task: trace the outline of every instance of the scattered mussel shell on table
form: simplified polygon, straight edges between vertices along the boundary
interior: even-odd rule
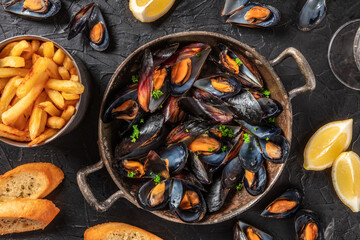
[[[261,216],[265,217],[276,218],[280,219],[289,217],[293,215],[299,208],[301,204],[302,198],[302,194],[296,189],[289,189],[277,198],[265,208],[265,209],[261,214]]]
[[[75,15],[71,20],[68,27],[69,31],[68,36],[68,40],[72,39],[80,33],[85,32],[89,39],[91,47],[98,51],[102,51],[106,50],[109,45],[110,39],[109,33],[103,16],[99,7],[96,3],[92,3],[85,6],[78,12]]]
[[[299,240],[304,240],[311,239],[322,240],[324,239],[324,235],[322,225],[321,227],[320,221],[316,213],[310,210],[305,209],[301,209],[296,215],[295,220],[295,227],[296,239]]]
[[[307,0],[301,11],[299,15],[298,24],[298,28],[303,31],[309,31],[313,29],[319,25],[323,20],[326,16],[326,10],[327,12],[326,4],[326,0]]]
[[[250,3],[243,8],[237,11],[228,18],[227,22],[241,26],[254,28],[258,27],[272,27],[279,23],[280,19],[280,12],[274,7],[267,5],[256,3]]]
[[[248,224],[241,221],[237,221],[233,231],[234,235],[234,240],[256,240],[254,239],[263,240],[273,240],[274,238],[268,234]]]
[[[248,193],[253,196],[256,196],[264,192],[265,189],[267,184],[267,174],[264,165],[262,165],[259,170],[255,173],[245,170],[244,178],[243,180],[244,186]]]
[[[243,8],[249,1],[250,0],[225,0],[225,3],[222,12],[222,16],[229,15],[230,15],[239,10]]]
[[[48,18],[53,16],[57,14],[61,8],[61,0],[24,0],[26,1],[20,0],[3,0],[2,3],[5,11],[16,14],[23,17],[36,20],[40,20]]]

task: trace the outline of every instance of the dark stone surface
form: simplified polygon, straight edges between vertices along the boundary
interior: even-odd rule
[[[335,30],[349,20],[360,18],[360,2],[356,0],[338,0],[328,1],[328,16],[318,28],[308,34],[297,30],[295,23],[299,11],[304,1],[286,1],[282,0],[260,1],[272,4],[282,12],[283,21],[280,27],[273,30],[248,29],[225,24],[225,18],[220,16],[223,0],[177,0],[170,13],[158,22],[147,24],[141,23],[134,19],[128,7],[128,1],[120,0],[111,0],[99,1],[111,33],[111,45],[105,53],[96,52],[88,44],[86,39],[79,36],[67,42],[65,28],[71,15],[90,1],[63,1],[63,9],[55,18],[40,22],[28,21],[0,10],[0,40],[22,34],[33,34],[45,36],[59,43],[83,60],[92,76],[94,88],[91,106],[82,124],[76,130],[47,146],[31,149],[18,149],[0,143],[0,174],[24,163],[45,161],[53,163],[62,168],[65,174],[65,181],[48,197],[62,210],[46,230],[7,236],[3,239],[81,239],[86,228],[109,221],[121,221],[144,228],[166,239],[232,239],[232,229],[236,219],[240,219],[256,226],[271,234],[277,239],[294,239],[293,219],[281,220],[264,219],[258,215],[270,201],[289,187],[294,186],[303,190],[305,194],[303,207],[318,211],[324,228],[328,227],[328,239],[344,239],[351,240],[360,239],[360,215],[352,212],[340,202],[332,186],[330,171],[314,172],[305,171],[302,167],[302,153],[308,139],[317,128],[330,121],[350,118],[354,118],[354,135],[351,149],[360,153],[359,136],[359,105],[360,95],[355,91],[346,88],[337,81],[330,71],[327,60],[327,50],[330,39]],[[317,79],[317,88],[313,93],[302,95],[293,100],[294,119],[292,152],[284,172],[276,185],[266,197],[252,208],[237,218],[220,224],[209,226],[191,226],[169,223],[133,206],[125,200],[119,200],[107,213],[98,213],[85,202],[76,183],[76,172],[83,167],[96,163],[99,159],[97,147],[97,118],[103,93],[110,77],[119,64],[132,52],[141,45],[166,34],[195,30],[201,30],[221,33],[233,37],[254,47],[269,60],[276,57],[281,51],[290,46],[297,48],[305,55],[313,69]],[[275,68],[288,90],[303,84],[303,79],[293,60],[288,60]],[[105,169],[90,176],[89,181],[98,197],[103,200],[117,190]]]

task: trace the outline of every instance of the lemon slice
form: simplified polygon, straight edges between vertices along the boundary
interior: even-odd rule
[[[360,159],[358,155],[351,151],[349,152],[345,152],[338,156],[333,165],[332,172],[332,177],[333,185],[338,196],[343,203],[347,206],[354,212],[360,212]]]
[[[349,118],[348,120],[332,122],[325,125],[315,132],[315,134],[311,137],[306,146],[304,152],[304,168],[308,170],[322,170],[327,168],[331,166],[334,160],[344,151],[348,148],[351,142],[352,136],[352,130],[353,120]]]
[[[130,0],[129,5],[130,9],[135,17],[136,18],[140,21],[143,22],[152,22],[158,19],[167,13],[175,2],[175,0]]]

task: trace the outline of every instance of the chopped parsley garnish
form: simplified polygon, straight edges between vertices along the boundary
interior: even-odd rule
[[[157,100],[164,94],[161,90],[157,90],[152,92],[152,97],[156,100]]]
[[[242,189],[243,185],[240,183],[234,188],[238,191],[240,191]]]
[[[201,53],[197,53],[196,55],[198,59],[199,61],[201,57]]]
[[[250,137],[248,133],[244,133],[243,139],[245,143],[249,143],[250,141]]]
[[[207,149],[210,151],[208,152],[212,152],[214,149],[214,147],[212,148]]]
[[[271,117],[267,120],[271,123],[275,123],[275,117]]]
[[[155,175],[154,180],[154,182],[156,185],[161,182],[161,179],[160,174],[156,174],[158,175]]]
[[[139,75],[132,75],[132,78],[131,79],[133,83],[137,83],[139,79]]]
[[[127,173],[127,177],[132,178],[136,175],[134,172],[130,171],[128,172]]]
[[[144,119],[142,117],[140,120],[140,123],[144,123]]]
[[[260,145],[257,141],[256,144],[258,147]]]
[[[205,134],[208,134],[209,133],[208,129],[206,132],[205,130]]]
[[[248,149],[251,151],[254,149],[251,147]]]
[[[269,98],[271,94],[270,91],[267,90],[263,88],[262,90],[261,88],[261,92],[268,98]]]
[[[269,138],[266,138],[266,141],[269,141]]]
[[[226,137],[230,137],[230,138],[234,136],[234,133],[232,129],[225,127],[227,126],[221,125],[220,124],[219,129],[221,132],[222,136]]]
[[[161,106],[158,108],[162,109],[163,107],[163,105],[159,105]]]
[[[225,152],[227,148],[227,146],[224,146],[221,148],[222,152]]]
[[[136,141],[139,137],[139,132],[138,125],[133,125],[133,132],[131,136],[130,136],[132,140],[130,141],[132,142],[136,142]]]
[[[184,130],[188,133],[190,131],[187,129]]]
[[[256,127],[255,126],[254,131],[257,131],[259,129]]]
[[[237,64],[239,66],[243,64],[241,60],[238,58],[236,58],[235,61]]]

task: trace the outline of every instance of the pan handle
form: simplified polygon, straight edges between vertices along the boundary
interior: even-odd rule
[[[290,100],[298,95],[306,92],[310,92],[314,90],[316,86],[316,81],[315,76],[308,62],[302,53],[296,49],[292,47],[288,47],[290,48],[285,49],[279,56],[272,60],[270,60],[270,65],[273,66],[280,64],[282,61],[289,57],[293,57],[297,64],[301,72],[305,79],[306,83],[304,86],[300,87],[294,89],[289,92],[289,100]]]
[[[119,198],[123,198],[124,197],[124,193],[120,190],[116,192],[103,202],[101,202],[96,198],[86,180],[86,177],[90,174],[95,172],[98,171],[104,167],[104,165],[103,161],[100,161],[94,165],[88,166],[78,171],[77,176],[77,182],[81,192],[83,195],[86,201],[92,206],[99,212],[104,212],[108,210]]]

